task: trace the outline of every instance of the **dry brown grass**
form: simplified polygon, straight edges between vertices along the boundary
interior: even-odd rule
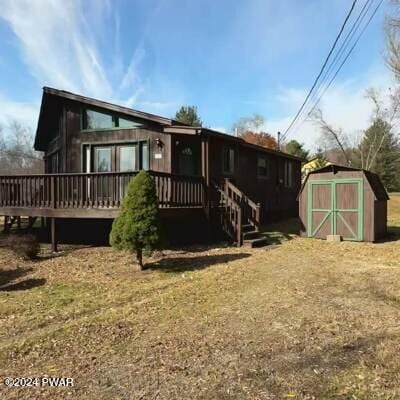
[[[141,273],[134,272],[129,255],[115,253],[111,248],[67,248],[59,257],[51,257],[44,247],[41,260],[32,262],[15,260],[5,249],[0,249],[0,376],[70,376],[75,378],[75,387],[71,389],[7,389],[0,384],[0,399],[17,399],[199,399],[400,399],[400,324],[400,239],[394,234],[390,240],[379,244],[355,243],[335,243],[285,236],[283,244],[272,249],[198,248],[165,252],[165,258],[150,260],[149,268]],[[400,228],[400,196],[391,196],[389,221],[396,234]]]

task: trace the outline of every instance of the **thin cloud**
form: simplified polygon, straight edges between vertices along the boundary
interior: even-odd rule
[[[22,56],[30,71],[38,81],[44,84],[59,86],[68,90],[77,91],[104,98],[111,95],[111,85],[107,78],[98,53],[92,32],[87,28],[88,24],[81,12],[81,6],[79,2],[65,2],[61,7],[59,2],[54,0],[21,0],[17,2],[12,0],[3,2],[0,11],[0,15],[9,25],[18,39]],[[101,0],[95,2],[101,4]]]
[[[20,53],[27,70],[41,86],[51,86],[105,100],[112,101],[132,107],[147,109],[152,112],[173,113],[179,99],[183,99],[182,90],[178,88],[166,77],[161,74],[157,65],[153,63],[152,68],[147,68],[144,75],[138,71],[148,55],[144,45],[146,29],[133,52],[129,64],[125,66],[121,49],[120,20],[117,7],[111,7],[110,0],[79,0],[64,2],[56,0],[4,0],[0,9],[0,16],[9,26],[15,35]],[[111,39],[111,53],[114,57],[110,68],[109,53],[103,58],[102,50],[108,35]],[[17,110],[16,104],[11,102],[8,109]],[[37,120],[35,115],[30,121]],[[152,15],[157,13],[158,7]]]
[[[13,101],[10,99],[5,97],[0,94],[0,126],[7,126],[12,122],[16,120],[20,123],[27,126],[32,127],[36,124],[36,116],[39,110],[39,104],[34,104],[18,102]]]
[[[360,132],[368,127],[373,109],[373,105],[371,101],[365,97],[365,91],[367,87],[387,88],[391,86],[392,79],[386,70],[377,69],[372,68],[361,80],[350,80],[339,82],[327,92],[323,100],[319,106],[323,111],[325,119],[336,127],[342,129],[353,141],[360,133]],[[293,88],[291,89],[284,89],[277,97],[278,101],[289,111],[282,117],[268,120],[264,128],[271,133],[282,132],[288,127],[294,115],[305,97],[301,95],[306,93],[306,89]],[[316,150],[320,143],[320,131],[316,125],[310,120],[306,120],[303,124],[297,124],[294,129],[290,131],[287,140],[295,139],[305,144],[308,149]]]
[[[145,56],[145,51],[142,44],[136,48],[131,60],[128,68],[122,79],[120,86],[120,90],[124,90],[135,86],[135,85],[140,79],[138,71],[138,66],[142,63]]]

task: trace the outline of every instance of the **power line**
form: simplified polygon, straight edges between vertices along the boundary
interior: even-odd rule
[[[324,86],[331,72],[338,64],[343,54],[347,49],[352,40],[370,9],[373,4],[374,0],[367,0],[361,10],[359,14],[345,38],[339,49],[336,53],[333,59],[325,73],[324,73],[321,81],[318,85],[316,89],[310,99],[310,101],[318,97],[320,93],[320,89]],[[310,113],[308,113],[306,118],[308,117]],[[303,120],[300,125],[305,121]]]
[[[329,66],[322,79],[322,82],[320,83],[319,88],[323,85],[325,79],[330,73],[332,69],[336,66],[338,62],[350,43],[357,31],[363,20],[369,11],[373,4],[374,0],[367,0],[361,10],[358,16],[354,22],[351,28],[333,59],[331,64]]]
[[[329,76],[333,68],[335,68],[340,60],[340,59],[350,43],[363,21],[370,9],[373,4],[374,0],[367,0],[361,10],[358,16],[354,22],[350,30],[346,36],[339,49],[336,53],[326,72],[324,74],[321,81],[316,89],[310,98],[310,101],[320,96],[321,91]],[[285,135],[284,134],[283,140],[286,139],[289,133],[288,129]],[[304,123],[304,118],[300,123],[300,126]],[[306,118],[310,115],[311,111],[307,113]],[[298,118],[296,122],[299,122]],[[294,127],[294,123],[292,127]]]
[[[303,119],[299,127],[300,128],[305,121],[312,113],[315,109],[321,100],[324,95],[330,87],[336,78],[346,62],[349,58],[351,54],[354,50],[363,34],[376,14],[384,0],[380,0],[380,1],[376,7],[361,31],[353,45],[348,52],[337,70],[325,88],[320,95],[312,108],[307,115],[305,119]]]
[[[319,80],[330,58],[341,36],[350,17],[355,7],[357,0],[353,0],[352,5],[346,17],[336,38],[330,50],[320,71],[314,82],[303,103],[292,121],[289,126],[283,134],[283,139],[287,134],[287,133],[291,128],[297,119],[304,108]]]

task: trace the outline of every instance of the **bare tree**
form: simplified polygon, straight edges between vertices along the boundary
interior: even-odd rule
[[[386,46],[387,50],[386,55],[386,62],[389,67],[392,71],[397,79],[400,80],[400,0],[392,0],[393,8],[393,15],[389,16],[386,21]]]
[[[325,143],[325,147],[329,149],[338,149],[342,155],[344,160],[346,164],[351,165],[351,158],[349,154],[348,147],[348,137],[346,136],[341,128],[336,128],[332,125],[327,122],[323,115],[322,110],[318,108],[314,110],[312,114],[310,115],[310,119],[321,129],[322,139]]]
[[[3,174],[32,173],[38,173],[43,172],[43,161],[40,153],[35,151],[33,148],[34,135],[30,129],[21,125],[19,122],[14,121],[6,127],[0,127],[0,172]]]
[[[232,128],[235,133],[239,136],[249,131],[252,132],[259,132],[262,127],[265,123],[265,119],[262,115],[255,113],[252,116],[240,118],[237,122],[234,123]]]
[[[366,92],[366,97],[372,101],[374,105],[374,112],[371,123],[373,125],[379,121],[385,121],[385,129],[380,130],[376,128],[373,132],[373,137],[368,142],[368,146],[358,146],[359,151],[360,153],[361,167],[370,171],[381,151],[384,144],[390,134],[393,133],[393,129],[395,129],[399,119],[400,109],[400,95],[398,87],[396,90],[389,89],[389,93],[387,97],[387,102],[384,101],[380,92],[373,88],[369,88]]]

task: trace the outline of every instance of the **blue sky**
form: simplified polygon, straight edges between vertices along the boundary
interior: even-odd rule
[[[52,86],[166,116],[172,116],[182,103],[196,105],[205,125],[228,132],[236,119],[257,112],[267,119],[265,129],[273,133],[286,128],[313,81],[351,4],[350,0],[197,0],[63,0],[0,0],[0,123],[5,124],[14,118],[35,128],[42,86]],[[368,125],[370,106],[363,95],[368,86],[387,88],[392,78],[383,61],[384,45],[383,23],[388,9],[386,1],[365,34],[349,62],[321,105],[329,121],[346,130],[356,132]],[[307,123],[290,135],[310,147],[314,147],[318,133],[315,127]],[[356,10],[360,9],[365,0],[360,0]]]

